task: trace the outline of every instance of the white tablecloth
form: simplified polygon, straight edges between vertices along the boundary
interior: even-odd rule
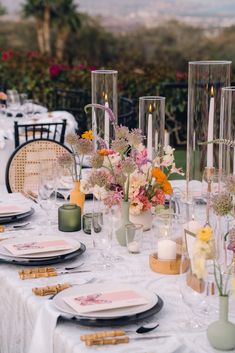
[[[148,260],[151,245],[151,232],[145,232],[144,237],[145,250],[139,255],[128,255],[126,248],[115,248],[124,259],[113,263],[114,267],[108,271],[98,271],[94,270],[93,274],[96,282],[110,281],[137,284],[155,292],[164,300],[163,310],[147,321],[157,321],[161,325],[155,332],[160,334],[170,334],[174,338],[168,338],[147,341],[143,340],[133,341],[128,344],[123,344],[115,346],[105,346],[101,347],[95,346],[91,348],[87,347],[80,341],[79,336],[85,333],[94,332],[95,328],[83,327],[73,322],[59,321],[54,333],[54,353],[86,353],[90,352],[125,353],[133,352],[138,353],[208,353],[219,352],[211,348],[207,340],[205,330],[190,333],[186,330],[181,328],[181,322],[185,319],[188,309],[182,301],[179,292],[179,276],[166,276],[152,272],[149,267]],[[53,305],[52,301],[48,304],[48,297],[38,297],[32,294],[32,287],[64,282],[75,281],[82,278],[86,278],[87,273],[59,276],[61,277],[35,279],[22,281],[18,276],[19,267],[0,263],[0,353],[27,353],[34,331],[37,318],[41,309],[46,305]],[[86,244],[88,250],[77,260],[84,262],[88,267],[98,260],[96,251],[92,247],[91,236],[80,231],[69,234]],[[43,214],[41,210],[37,209],[31,220],[32,224],[43,223]],[[32,230],[15,232],[15,236],[22,234],[37,234],[39,226]],[[37,332],[40,340],[47,337],[46,330],[48,324],[45,320],[44,331]],[[12,200],[18,199],[23,203],[28,203],[28,200],[23,200],[20,194],[12,194]],[[0,197],[0,203],[5,200],[3,192]],[[85,206],[87,211],[91,206],[88,201]],[[54,228],[53,234],[63,234]],[[235,310],[231,318],[235,323]],[[137,324],[127,328],[136,328],[141,323]]]
[[[20,123],[46,123],[62,121],[62,119],[66,119],[67,123],[66,128],[66,134],[71,132],[75,132],[77,127],[77,123],[73,115],[65,111],[56,111],[49,113],[37,114],[37,120],[31,120],[27,118],[18,118],[8,117],[4,116],[4,117],[0,116],[0,161],[1,165],[0,172],[0,185],[5,185],[5,171],[7,163],[10,157],[14,150],[14,121],[18,121]]]

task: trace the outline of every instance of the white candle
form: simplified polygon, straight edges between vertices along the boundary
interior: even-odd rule
[[[233,148],[233,175],[235,175],[235,148]]]
[[[214,94],[213,85],[211,88],[211,94],[209,110],[209,114],[208,131],[207,140],[208,142],[213,140],[214,121]],[[213,167],[213,143],[211,143],[207,145],[207,167],[209,168]]]
[[[109,148],[110,130],[110,123],[109,116],[108,112],[105,111],[105,118],[104,116],[105,122],[104,135],[104,139],[107,146],[107,148]],[[105,107],[108,108],[109,108],[108,99],[107,94],[105,94]]]
[[[140,246],[139,242],[135,241],[131,241],[133,242],[128,243],[128,251],[131,253],[139,253],[140,251]]]
[[[147,155],[148,159],[152,160],[152,148],[153,150],[152,141],[153,128],[152,115],[152,104],[150,104],[149,109],[148,121],[147,136]]]
[[[158,259],[163,260],[175,260],[176,258],[176,242],[172,240],[168,239],[163,239],[158,241]]]
[[[164,145],[165,147],[169,146],[170,142],[170,138],[169,140],[170,135],[168,131],[168,130],[165,129],[164,138]]]

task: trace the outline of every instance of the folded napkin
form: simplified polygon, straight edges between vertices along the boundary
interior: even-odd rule
[[[54,308],[52,301],[47,300],[43,306],[40,311],[36,321],[33,334],[28,353],[53,353],[54,330],[55,330],[58,318],[61,314],[59,311]],[[65,316],[69,318],[69,315],[62,314]]]

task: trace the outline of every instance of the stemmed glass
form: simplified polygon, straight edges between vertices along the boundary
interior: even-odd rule
[[[54,164],[50,165],[45,166],[45,165],[41,166],[40,171],[38,189],[38,199],[40,207],[41,207],[45,214],[46,218],[46,224],[50,227],[52,223],[51,222],[55,208],[55,192],[56,188],[57,178],[56,170]]]
[[[191,330],[196,330],[204,328],[208,323],[211,314],[215,312],[213,304],[208,307],[208,297],[212,303],[216,288],[213,277],[213,260],[206,260],[206,267],[207,275],[202,279],[198,279],[192,272],[192,268],[193,264],[185,248],[182,254],[180,271],[179,286],[181,297],[183,301],[186,306],[186,321],[181,320],[181,325],[184,329]],[[213,306],[213,310],[210,310],[212,306]]]
[[[18,92],[15,90],[7,90],[7,106],[11,111],[15,112],[19,112],[20,108],[20,98]]]
[[[67,201],[69,196],[72,189],[73,189],[74,183],[71,175],[66,167],[59,166],[57,169],[58,174],[57,185],[57,196],[58,194],[62,195],[65,201],[66,203]]]
[[[95,267],[99,269],[108,269],[112,267],[110,254],[111,252],[112,232],[112,228],[110,225],[110,213],[109,209],[104,206],[101,201],[95,198],[95,195],[93,198],[93,207],[91,223],[91,232],[94,249],[98,251],[102,258],[102,263],[99,262]]]

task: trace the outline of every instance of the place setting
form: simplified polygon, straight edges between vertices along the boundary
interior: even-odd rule
[[[58,263],[65,261],[74,259],[83,253],[86,249],[85,245],[76,239],[71,237],[55,236],[30,236],[20,236],[15,238],[2,240],[0,243],[0,262],[10,263],[12,264],[28,266],[45,266]]]

